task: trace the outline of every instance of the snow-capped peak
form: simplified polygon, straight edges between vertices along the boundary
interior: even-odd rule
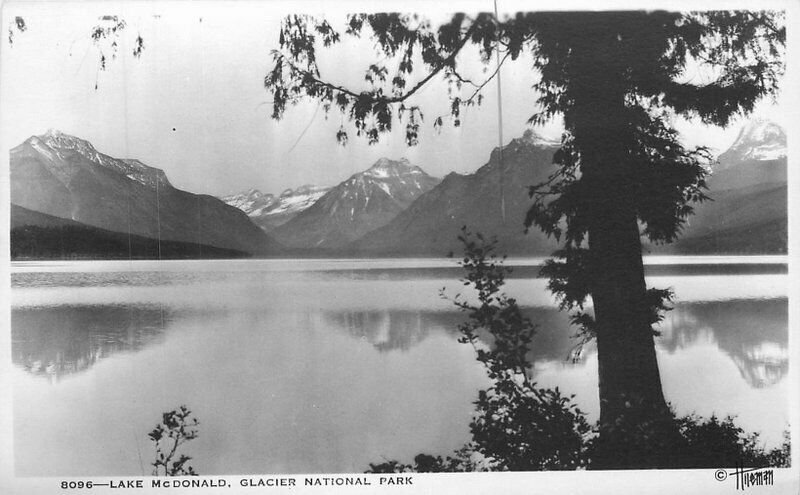
[[[56,149],[68,149],[77,151],[91,159],[98,153],[90,142],[64,133],[59,130],[51,128],[43,135],[38,138],[50,147]]]
[[[265,196],[273,196],[271,195],[266,195],[259,190],[255,188],[251,188],[246,191],[241,193],[234,194],[220,198],[224,201],[233,200],[251,200],[249,201],[257,200]]]
[[[755,119],[744,125],[733,145],[724,153],[720,157],[720,161],[728,161],[732,159],[741,161],[750,160],[766,161],[779,159],[787,156],[786,143],[786,134],[782,127],[772,121],[761,119]]]
[[[422,170],[418,167],[411,165],[407,158],[402,158],[399,160],[392,160],[383,156],[370,167],[370,168],[363,172],[363,175],[375,178],[386,178],[409,174],[423,174]]]
[[[311,184],[305,184],[298,187],[292,191],[291,189],[288,190],[290,195],[318,195],[319,193],[323,193],[330,189],[330,187],[320,186],[315,185]]]
[[[245,192],[219,198],[226,203],[240,209],[252,217],[268,217],[278,215],[295,214],[309,207],[327,192],[331,188],[306,184],[294,189],[288,188],[284,190],[277,196],[270,193],[264,193],[257,189],[252,188]]]
[[[288,213],[298,213],[310,207],[326,193],[331,188],[306,184],[294,190],[288,189],[283,192],[274,207],[270,208],[269,214]]]
[[[37,152],[43,155],[53,164],[62,164],[69,160],[69,154],[75,152],[87,160],[95,164],[123,175],[130,179],[152,188],[159,186],[171,186],[163,170],[148,166],[137,159],[117,159],[97,151],[89,141],[64,133],[59,130],[50,128],[43,135],[31,137],[28,142]]]
[[[529,128],[524,131],[522,138],[522,140],[529,143],[534,145],[543,147],[560,146],[561,144],[560,139],[546,137]]]
[[[220,198],[221,200],[230,205],[242,210],[249,215],[257,215],[263,210],[273,205],[276,201],[274,195],[270,194],[266,194],[255,188],[251,188],[244,192],[231,195]]]

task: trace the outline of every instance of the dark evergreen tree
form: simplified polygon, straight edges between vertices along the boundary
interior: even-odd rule
[[[457,15],[438,27],[414,14],[348,15],[345,36],[371,36],[382,60],[367,67],[364,90],[345,88],[324,79],[317,64],[317,49],[339,43],[342,35],[325,19],[292,15],[283,21],[273,66],[264,81],[273,98],[273,118],[280,119],[288,105],[308,96],[321,102],[326,112],[336,108],[348,117],[358,135],[376,143],[382,133],[391,131],[395,121],[405,126],[406,143],[416,145],[423,114],[409,99],[437,74],[448,82],[452,123],[458,127],[463,107],[480,104],[483,89],[505,62],[530,53],[540,77],[530,102],[540,109],[529,120],[535,125],[562,114],[565,126],[561,147],[554,158],[560,169],[548,182],[531,187],[532,206],[524,222],[527,227],[536,226],[563,243],[545,269],[550,289],[560,297],[562,308],[573,311],[573,318],[585,339],[597,338],[601,416],[593,468],[681,466],[681,440],[663,395],[653,341],[653,326],[667,307],[670,291],[646,288],[642,259],[641,236],[655,242],[673,242],[692,210],[692,203],[705,200],[705,166],[710,159],[707,148],[685,149],[670,122],[673,115],[698,117],[706,123],[726,126],[732,117],[749,113],[761,98],[775,94],[783,70],[782,51],[786,39],[782,13],[731,11],[696,12],[628,11],[620,12],[522,12],[499,20],[491,14]],[[479,84],[464,75],[457,56],[469,43],[478,46],[482,63],[498,66]],[[699,83],[686,75],[693,69],[704,71],[705,79]],[[348,140],[348,130],[343,125],[336,136],[342,144]],[[590,295],[594,314],[582,309]],[[420,69],[425,75],[411,78]],[[441,116],[432,124],[443,125]]]

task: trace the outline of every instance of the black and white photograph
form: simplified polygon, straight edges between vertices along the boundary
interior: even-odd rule
[[[531,2],[487,0],[347,2],[10,0],[2,3],[0,49],[0,252],[3,277],[0,402],[0,493],[264,493],[733,493],[796,494],[800,490],[797,265],[797,38],[798,2]]]

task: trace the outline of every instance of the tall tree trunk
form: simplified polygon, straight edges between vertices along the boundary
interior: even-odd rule
[[[602,204],[595,204],[589,234],[589,241],[594,277],[591,293],[595,312],[598,360],[600,410],[600,430],[594,467],[600,469],[674,467],[679,456],[677,431],[663,395],[647,301],[638,225],[635,215],[625,203],[625,192],[611,189]]]
[[[614,50],[618,39],[614,33],[604,33],[582,48],[583,62],[586,68],[585,79],[574,81],[574,104],[570,122],[575,142],[581,154],[581,180],[584,184],[590,263],[590,289],[595,315],[599,373],[600,433],[593,458],[593,469],[676,467],[680,440],[670,411],[664,398],[655,350],[644,274],[639,226],[633,202],[635,191],[631,170],[639,164],[632,161],[628,149],[633,137],[625,100],[625,90],[620,85],[621,77],[615,77],[615,68],[620,61]]]

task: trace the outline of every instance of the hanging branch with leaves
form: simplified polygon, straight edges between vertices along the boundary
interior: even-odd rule
[[[364,137],[372,144],[377,143],[381,134],[392,131],[394,119],[404,125],[407,145],[416,145],[423,114],[418,106],[406,103],[423,87],[439,74],[447,84],[453,125],[459,127],[462,108],[481,104],[483,88],[497,75],[498,68],[482,81],[476,82],[462,73],[457,62],[458,56],[467,45],[481,42],[481,59],[488,64],[495,49],[496,34],[499,27],[491,14],[479,14],[474,19],[462,14],[455,14],[451,21],[435,29],[423,18],[416,14],[383,13],[379,14],[353,14],[347,17],[345,35],[358,38],[368,29],[370,37],[376,40],[378,62],[368,65],[364,77],[367,87],[362,90],[350,89],[327,80],[321,73],[317,61],[317,46],[328,47],[340,43],[342,36],[328,21],[310,16],[293,15],[283,19],[279,39],[279,49],[272,51],[273,67],[264,79],[265,86],[273,95],[273,118],[280,119],[284,114],[287,104],[293,104],[306,97],[320,101],[326,114],[336,107],[353,124],[357,136]],[[502,46],[503,55],[501,63],[519,57],[521,46],[504,42]],[[335,136],[344,145],[350,136],[343,124]],[[420,62],[426,74],[417,80],[411,79]],[[464,84],[475,89],[466,99],[460,94]],[[443,117],[436,117],[434,127],[443,125]],[[390,75],[389,66],[393,62],[397,67]]]

